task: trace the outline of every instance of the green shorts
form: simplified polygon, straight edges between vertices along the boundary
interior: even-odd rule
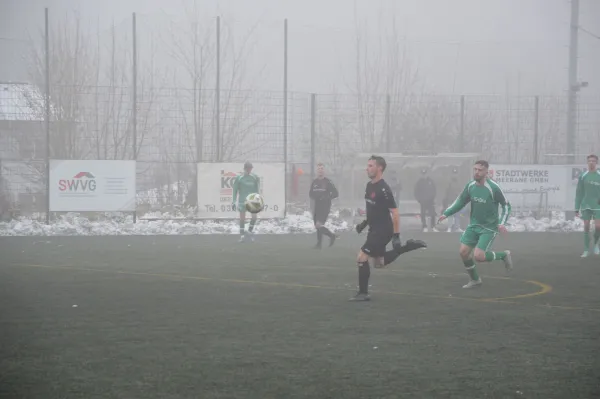
[[[463,244],[471,248],[475,247],[480,249],[484,251],[488,251],[491,247],[498,233],[482,227],[478,226],[468,226],[467,228],[461,236],[460,241]]]
[[[581,219],[586,221],[593,220],[600,220],[600,210],[585,209],[580,212]]]

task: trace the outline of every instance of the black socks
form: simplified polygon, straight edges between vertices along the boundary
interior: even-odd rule
[[[368,289],[370,274],[370,266],[368,261],[358,264],[358,275],[359,289],[359,293],[366,294],[368,293]]]

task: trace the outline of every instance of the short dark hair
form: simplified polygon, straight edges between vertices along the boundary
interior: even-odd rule
[[[324,167],[325,166],[323,162],[318,162],[320,163],[317,163],[316,167],[317,165],[317,167],[322,166]]]
[[[598,161],[598,156],[594,154],[591,154],[587,156],[587,160],[589,160],[591,158],[596,159],[594,160]]]
[[[382,171],[385,171],[387,164],[384,158],[380,156],[373,155],[369,158],[370,162],[371,160],[376,162],[377,166],[378,166],[382,167]]]
[[[477,160],[475,163],[475,165],[480,165],[486,168],[489,168],[489,163],[485,160]]]

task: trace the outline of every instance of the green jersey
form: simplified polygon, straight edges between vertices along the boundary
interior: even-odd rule
[[[594,171],[587,171],[581,174],[578,180],[576,191],[575,206],[575,210],[578,211],[589,209],[590,210],[600,210],[600,170]]]
[[[245,201],[246,197],[250,194],[255,193],[259,193],[259,179],[256,175],[252,174],[242,174],[237,176],[234,181],[233,185],[232,202],[236,204],[236,198],[237,196],[237,204],[241,206]]]
[[[470,226],[478,226],[495,232],[498,231],[498,225],[503,225],[507,222],[511,207],[500,187],[497,183],[490,179],[486,179],[485,183],[481,185],[473,180],[466,185],[456,200],[442,213],[447,217],[456,213],[466,206],[469,202],[471,203]],[[499,205],[502,209],[502,213],[499,216]]]

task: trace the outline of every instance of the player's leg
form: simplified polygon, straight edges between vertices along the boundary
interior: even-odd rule
[[[594,244],[594,254],[596,255],[600,255],[600,211],[595,211],[594,216],[595,221]]]
[[[320,243],[323,235],[329,237],[330,241],[329,246],[332,246],[336,239],[336,235],[328,229],[325,225],[330,212],[330,207],[320,207],[315,209],[315,226],[317,229],[318,238],[318,242]]]
[[[358,290],[357,294],[349,299],[351,301],[366,301],[370,300],[368,289],[370,276],[370,272],[369,255],[361,249],[358,254],[357,258],[358,274]],[[367,241],[363,247],[366,247],[368,243],[368,238]]]
[[[510,251],[507,250],[503,251],[491,251],[493,243],[498,234],[499,233],[486,230],[482,230],[479,236],[474,253],[474,258],[476,262],[481,263],[499,260],[504,262],[506,270],[508,271],[512,270],[512,260]]]
[[[315,248],[320,249],[322,246],[322,241],[323,233],[321,229],[320,230],[321,224],[315,217],[314,220],[314,225],[316,230],[317,238],[317,242],[315,246]]]
[[[368,288],[370,276],[370,267],[369,258],[372,258],[381,256],[380,249],[381,245],[376,233],[372,230],[369,230],[366,241],[365,242],[359,251],[357,258],[358,274],[358,286],[359,288],[357,294],[349,300],[353,301],[367,301],[371,299],[368,292]]]
[[[593,211],[587,209],[582,211],[581,216],[582,221],[583,219],[584,225],[584,251],[580,257],[587,257],[589,253],[590,235],[591,221],[593,217]]]
[[[425,232],[429,231],[427,230],[426,217],[426,207],[425,203],[421,202],[419,203],[420,207],[420,215],[422,226],[423,231]]]
[[[381,240],[386,243],[383,247],[383,255],[375,259],[375,267],[378,268],[384,267],[395,261],[402,254],[422,248],[426,248],[428,246],[424,241],[411,239],[407,240],[401,248],[397,249],[393,248],[386,252],[385,248],[390,241],[391,241],[392,235],[390,235],[389,238],[386,237]]]
[[[246,214],[245,209],[243,204],[238,204],[239,214],[239,224],[240,242],[244,241],[245,233],[245,224]]]
[[[434,201],[431,201],[428,205],[428,213],[430,217],[430,225],[431,231],[435,232],[439,231],[435,227],[437,223],[435,206]]]
[[[470,278],[470,281],[462,288],[470,288],[481,284],[482,282],[477,272],[476,266],[472,255],[473,249],[477,244],[479,238],[479,234],[473,227],[469,226],[461,236],[460,241],[461,243],[459,253],[466,271]]]
[[[257,214],[252,212],[249,224],[248,232],[250,236],[250,239],[253,243],[254,241],[254,230],[257,220]]]

